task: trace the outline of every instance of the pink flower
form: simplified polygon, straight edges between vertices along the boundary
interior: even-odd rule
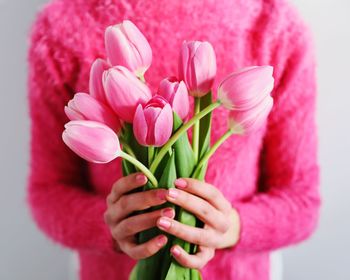
[[[273,104],[273,99],[270,95],[266,96],[266,97],[253,107],[247,110],[234,110],[230,111],[229,118],[229,128],[233,130],[237,134],[245,134],[250,133],[257,130],[262,127],[263,124],[267,118],[272,108]]]
[[[216,66],[216,58],[214,50],[212,46],[209,42],[205,42],[193,41],[188,42],[184,41],[180,54],[179,63],[179,79],[185,82],[189,90],[189,94],[193,96],[200,97],[206,94],[210,91],[214,81],[216,74],[217,67]]]
[[[183,120],[185,120],[188,114],[189,110],[189,105],[188,92],[185,83],[182,81],[177,81],[175,77],[168,77],[170,78],[163,79],[160,84],[158,91],[158,94],[163,97],[169,102],[173,109],[179,116]]]
[[[150,67],[152,60],[152,50],[147,40],[137,27],[129,20],[124,20],[122,23],[114,26],[110,26],[106,29],[105,36],[105,43],[107,55],[112,65],[116,66],[119,65],[126,67],[132,72],[134,72],[138,76],[143,76],[146,70]]]
[[[62,138],[65,144],[78,155],[88,161],[96,163],[106,163],[111,161],[120,155],[121,148],[118,137],[115,132],[105,125],[97,122],[84,120],[82,121],[70,121],[65,125],[65,129],[62,135]]]
[[[92,65],[91,67],[90,74],[89,87],[90,95],[94,97],[96,99],[102,102],[106,103],[106,99],[105,94],[103,87],[102,78],[103,72],[111,67],[112,66],[102,59],[96,59]]]
[[[218,89],[218,98],[227,109],[242,110],[247,110],[254,106],[269,95],[272,90],[274,85],[273,70],[273,66],[254,66],[252,67],[244,68],[231,74],[222,81]]]
[[[135,115],[133,125],[133,129],[135,137],[140,144],[146,146],[161,146],[165,144],[170,137],[172,132],[173,122],[173,113],[170,105],[163,97],[159,96],[154,96],[143,108],[141,104],[138,106]]]
[[[108,102],[117,115],[123,120],[130,123],[133,121],[136,108],[140,104],[144,105],[146,103],[151,99],[152,95],[150,89],[126,68],[122,66],[116,66],[104,72],[103,79],[104,88],[106,93],[106,97]]]
[[[98,101],[94,98],[88,94],[84,93],[76,93],[73,99],[68,102],[68,106],[65,106],[64,110],[67,116],[70,120],[88,120],[100,122],[105,124],[115,131],[119,131],[120,127],[120,123],[117,116],[109,107],[102,103]]]

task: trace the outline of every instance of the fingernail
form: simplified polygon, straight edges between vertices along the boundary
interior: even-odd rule
[[[161,215],[161,216],[170,217],[168,218],[173,218],[174,216],[174,210],[171,208],[164,208],[163,210],[162,208]]]
[[[163,189],[159,189],[158,191],[157,189],[156,195],[159,199],[163,200],[167,200],[166,199],[167,190]]]
[[[171,251],[172,254],[177,257],[180,256],[181,252],[180,249],[176,246],[172,248]]]
[[[136,174],[136,181],[139,183],[146,183],[147,179],[147,177],[146,176],[142,174],[138,174],[137,176]]]
[[[184,179],[178,178],[180,179],[176,179],[174,183],[176,187],[183,189],[187,187],[187,183]]]
[[[170,228],[171,224],[171,222],[166,219],[162,218],[161,217],[158,224],[159,226],[160,227],[164,229],[166,229]]]
[[[167,242],[167,238],[163,235],[159,236],[157,238],[157,244],[158,246],[162,246]]]
[[[176,188],[172,188],[168,190],[168,195],[172,198],[176,198],[178,195],[178,190],[174,189]]]

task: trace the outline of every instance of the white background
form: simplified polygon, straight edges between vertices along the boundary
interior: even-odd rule
[[[349,201],[350,189],[350,167],[348,162],[350,155],[350,127],[348,122],[350,118],[350,94],[349,90],[350,74],[348,67],[350,63],[350,2],[346,0],[293,0],[295,4],[314,31],[319,65],[318,74],[319,82],[318,115],[320,143],[320,155],[323,203],[322,214],[319,229],[311,239],[301,245],[283,251],[285,269],[284,280],[350,280],[350,237],[350,205]],[[70,257],[69,251],[51,242],[38,231],[30,219],[24,201],[28,161],[29,122],[27,113],[26,92],[26,71],[27,31],[36,11],[45,0],[0,0],[0,90],[1,94],[0,109],[0,127],[1,131],[0,144],[0,264],[0,279],[7,280],[56,280],[69,279],[68,265]]]

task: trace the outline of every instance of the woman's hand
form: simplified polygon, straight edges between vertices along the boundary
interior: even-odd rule
[[[174,218],[176,212],[171,208],[166,208],[142,214],[130,216],[135,211],[142,210],[165,203],[167,190],[163,189],[150,190],[143,192],[127,193],[143,185],[147,182],[147,177],[141,173],[136,173],[122,178],[115,182],[110,193],[107,197],[107,204],[108,208],[104,214],[104,218],[106,223],[109,227],[112,235],[116,242],[116,251],[122,251],[132,258],[137,260],[146,258],[158,252],[167,242],[167,238],[163,233],[150,240],[142,244],[138,244],[134,237],[137,233],[156,226],[156,221],[162,216],[170,219]]]
[[[176,245],[171,248],[172,254],[180,264],[187,267],[201,269],[213,257],[216,249],[231,247],[235,245],[239,238],[239,217],[237,211],[233,209],[230,203],[217,188],[207,183],[198,180],[187,178],[182,178],[175,181],[176,188],[167,190],[166,199],[170,202],[180,206],[193,214],[205,223],[204,228],[197,228],[186,225],[167,217],[160,217],[157,221],[157,226],[162,230],[178,237],[186,241],[199,245],[197,254],[193,255],[189,254],[180,247]]]

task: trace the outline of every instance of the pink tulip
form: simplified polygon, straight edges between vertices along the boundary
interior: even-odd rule
[[[98,101],[94,98],[88,94],[84,93],[76,93],[73,99],[68,102],[68,106],[65,106],[65,112],[67,116],[71,120],[88,120],[95,121],[103,123],[107,125],[115,131],[119,131],[120,127],[120,123],[116,114],[106,105]]]
[[[230,111],[229,118],[229,128],[233,130],[234,133],[239,134],[245,134],[250,133],[257,130],[262,127],[263,124],[267,118],[272,108],[273,104],[273,98],[269,95],[262,100],[252,108],[248,110],[234,110]]]
[[[118,64],[127,68],[138,76],[143,76],[146,70],[150,67],[152,60],[152,50],[147,40],[137,27],[129,20],[124,20],[122,23],[114,26],[110,26],[106,29],[105,36],[105,43],[107,55],[112,65],[117,66]]]
[[[273,66],[254,66],[252,67],[245,68],[231,74],[222,81],[218,89],[218,98],[227,109],[242,110],[247,110],[254,106],[269,95],[272,90],[274,85],[273,70]]]
[[[110,105],[118,116],[123,120],[130,123],[133,121],[136,108],[140,104],[144,105],[146,103],[151,99],[152,95],[150,89],[126,68],[122,66],[116,66],[104,72],[103,78],[103,82],[107,100]]]
[[[143,108],[141,104],[138,106],[135,115],[133,125],[133,129],[135,137],[140,144],[146,146],[161,146],[165,144],[170,137],[172,132],[173,122],[173,113],[170,105],[163,97],[159,96],[154,96]]]
[[[214,50],[212,46],[209,42],[205,42],[193,41],[188,42],[184,41],[180,54],[179,63],[179,78],[185,82],[189,90],[189,94],[196,97],[200,97],[206,94],[211,90],[216,74],[217,67],[216,66],[216,58]]]
[[[102,59],[96,59],[94,63],[92,64],[90,72],[89,89],[91,97],[92,96],[96,99],[102,102],[106,103],[106,99],[105,94],[103,87],[102,78],[103,72],[111,67],[112,66]]]
[[[97,122],[84,120],[82,121],[70,121],[65,125],[65,129],[62,135],[62,138],[65,144],[78,155],[88,161],[96,163],[106,163],[111,161],[120,155],[121,150],[118,137],[115,132],[105,125]]]
[[[189,105],[188,92],[185,83],[182,81],[177,81],[175,77],[168,77],[170,78],[163,79],[160,84],[158,91],[158,94],[163,97],[169,102],[173,109],[179,116],[183,120],[185,120],[189,112]]]

